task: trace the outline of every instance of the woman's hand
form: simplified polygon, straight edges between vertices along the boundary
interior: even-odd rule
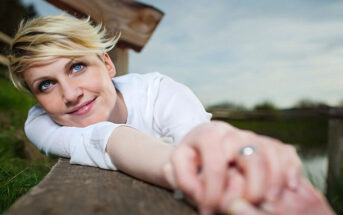
[[[267,201],[263,202],[257,207],[251,204],[245,200],[240,196],[242,188],[238,188],[232,189],[233,185],[228,188],[224,198],[231,201],[224,201],[222,202],[220,211],[226,214],[238,214],[261,215],[273,214],[284,215],[292,214],[307,215],[330,215],[335,214],[322,194],[315,189],[304,177],[299,182],[299,187],[295,190],[287,188],[284,189],[281,194],[279,200],[272,202]],[[231,175],[234,179],[242,182],[244,181],[243,177],[236,173]]]
[[[254,133],[237,129],[223,122],[215,121],[210,123],[206,123],[198,126],[186,135],[174,151],[171,157],[171,164],[165,169],[171,183],[178,188],[194,199],[202,213],[210,213],[218,208],[222,197],[229,180],[227,171],[230,166],[237,168],[242,174],[246,182],[246,188],[244,189],[243,196],[245,200],[251,203],[258,203],[265,199],[272,201],[277,200],[283,187],[287,186],[292,189],[296,189],[301,173],[301,163],[293,147],[284,144],[274,139],[254,134]],[[256,148],[256,152],[248,156],[240,155],[240,152],[243,147],[252,145]]]

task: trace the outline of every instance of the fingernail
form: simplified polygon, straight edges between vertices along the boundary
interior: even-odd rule
[[[277,200],[280,192],[280,189],[278,188],[274,188],[276,187],[272,188],[268,191],[267,195],[267,199],[270,201],[272,201],[272,202]]]
[[[264,203],[262,204],[261,205],[261,209],[269,214],[274,214],[274,206],[270,203]]]
[[[230,206],[229,210],[230,214],[241,214],[242,210],[243,212],[246,206],[246,204],[243,200],[239,199],[235,199],[230,205]]]
[[[296,170],[293,169],[289,171],[288,178],[288,187],[293,190],[297,189],[299,183],[298,178],[298,176]]]

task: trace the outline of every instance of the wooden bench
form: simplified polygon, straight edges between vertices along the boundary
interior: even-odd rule
[[[99,168],[76,165],[70,165],[68,159],[61,158],[46,177],[36,186],[31,189],[28,193],[20,198],[5,214],[8,215],[21,215],[26,214],[31,215],[38,215],[61,214],[65,215],[72,214],[80,214],[84,215],[95,214],[121,214],[130,215],[145,214],[149,215],[158,214],[197,214],[195,210],[184,201],[175,199],[172,192],[146,183],[131,177],[121,172],[105,170]]]

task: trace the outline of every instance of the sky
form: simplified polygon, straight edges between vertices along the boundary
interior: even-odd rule
[[[167,75],[191,88],[205,106],[226,102],[232,102],[250,107],[267,100],[273,102],[276,106],[285,108],[290,107],[303,98],[324,102],[330,105],[336,105],[343,100],[343,0],[338,0],[221,0],[143,0],[139,2],[151,5],[163,11],[165,15],[141,53],[129,52],[129,73],[141,73],[158,72]],[[33,3],[40,16],[58,14],[62,12],[43,0],[21,0],[25,3]]]

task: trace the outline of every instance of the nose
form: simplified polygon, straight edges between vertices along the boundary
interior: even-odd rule
[[[68,106],[77,104],[82,97],[83,96],[83,92],[82,88],[78,86],[78,84],[73,81],[69,81],[71,80],[67,81],[63,82],[65,83],[61,83],[62,93],[62,95],[64,103]]]

